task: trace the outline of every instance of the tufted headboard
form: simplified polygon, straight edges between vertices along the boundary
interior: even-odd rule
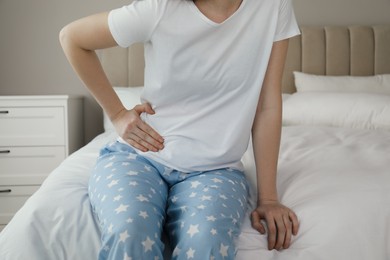
[[[333,26],[325,27],[301,27],[301,35],[290,39],[288,54],[283,79],[283,93],[291,93],[295,92],[294,81],[292,71],[299,71],[313,74],[324,75],[346,75],[363,76],[390,73],[390,25],[379,25],[377,26],[341,26],[337,27]],[[143,44],[136,44],[126,49],[118,47],[102,50],[101,57],[103,67],[113,86],[143,86],[144,64]]]

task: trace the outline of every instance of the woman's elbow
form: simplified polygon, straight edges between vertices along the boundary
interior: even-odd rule
[[[68,24],[61,29],[59,33],[59,41],[63,49],[65,49],[72,41],[72,36],[71,38],[72,33],[71,26]]]

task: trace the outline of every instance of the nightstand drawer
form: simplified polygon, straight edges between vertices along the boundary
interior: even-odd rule
[[[60,164],[65,158],[65,149],[62,145],[57,147],[0,147],[0,185],[6,185],[35,184],[41,184],[44,179],[48,176],[50,172]]]
[[[19,146],[42,145],[65,145],[65,132],[64,107],[0,107],[0,146]]]
[[[38,190],[39,186],[0,186],[0,225],[7,224],[13,216],[31,195],[37,190]]]

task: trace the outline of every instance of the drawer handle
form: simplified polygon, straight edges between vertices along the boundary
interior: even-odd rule
[[[1,109],[0,114],[8,114],[10,112],[6,110],[2,110]]]
[[[8,154],[12,151],[9,150],[0,150],[0,154]]]
[[[10,193],[13,191],[10,189],[6,189],[4,190],[0,190],[0,193]]]

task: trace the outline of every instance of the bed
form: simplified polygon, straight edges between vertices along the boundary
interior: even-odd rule
[[[390,73],[390,26],[341,26],[337,27],[301,27],[302,35],[291,39],[283,81],[284,101],[282,139],[278,171],[278,187],[280,200],[295,211],[300,221],[300,231],[293,239],[289,250],[267,251],[267,238],[250,227],[249,212],[243,224],[242,232],[237,241],[237,260],[255,259],[274,260],[310,260],[323,259],[390,260]],[[87,185],[90,172],[100,149],[104,144],[117,138],[110,124],[105,118],[105,132],[71,155],[49,175],[40,188],[24,205],[0,234],[0,260],[29,259],[40,260],[83,259],[96,259],[100,245],[100,235],[97,223],[92,213],[87,192]],[[102,52],[102,61],[106,71],[120,98],[129,106],[136,102],[142,88],[133,86],[142,86],[143,53],[140,44],[126,49],[113,48]],[[254,208],[256,193],[253,153],[250,146],[242,159],[251,185],[251,197],[248,208]],[[169,259],[169,245],[164,255]]]

